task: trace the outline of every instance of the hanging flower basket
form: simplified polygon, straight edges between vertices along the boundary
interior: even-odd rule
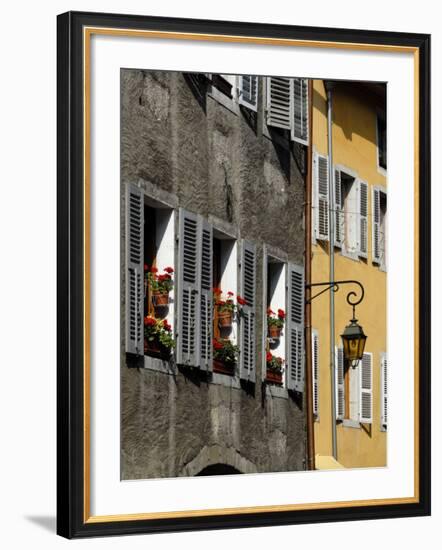
[[[162,291],[154,291],[152,294],[152,300],[154,307],[164,307],[168,305],[169,301],[169,292]]]
[[[269,326],[268,327],[268,336],[271,338],[279,339],[281,334],[282,328],[282,327],[275,325],[271,325]]]
[[[233,319],[233,311],[223,310],[218,313],[218,324],[220,328],[231,328]]]

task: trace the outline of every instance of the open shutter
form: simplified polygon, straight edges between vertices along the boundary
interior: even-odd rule
[[[287,279],[288,282],[287,295],[286,338],[287,346],[287,388],[301,393],[304,389],[304,267],[289,263],[287,267],[288,272]]]
[[[308,80],[301,78],[294,78],[292,86],[293,92],[292,98],[293,100],[293,120],[291,132],[291,139],[307,146],[309,141],[308,112]]]
[[[255,383],[256,377],[256,320],[255,316],[256,308],[256,250],[255,245],[247,241],[243,240],[241,250],[241,278],[240,293],[247,303],[241,309],[240,340],[240,377],[245,380]]]
[[[359,365],[360,371],[360,401],[359,399],[360,412],[359,419],[361,423],[372,423],[373,396],[372,389],[372,353],[364,353]]]
[[[293,111],[292,106],[293,82],[291,78],[277,77],[267,77],[266,102],[267,125],[289,130],[291,130],[292,126]]]
[[[257,112],[258,98],[258,77],[251,75],[243,75],[239,77],[239,104],[244,106],[256,112]]]
[[[212,370],[212,335],[213,321],[212,314],[213,310],[212,301],[212,289],[213,241],[213,232],[212,227],[206,220],[201,220],[201,237],[200,241],[201,247],[201,268],[200,279],[201,283],[200,302],[200,358],[199,365],[201,369]]]
[[[131,185],[127,189],[126,206],[126,263],[127,267],[126,276],[126,351],[141,356],[144,352],[144,327],[143,323],[144,309],[144,200],[143,190]]]
[[[318,417],[319,411],[319,336],[317,330],[312,330],[312,371],[313,393],[313,414]]]
[[[328,158],[319,154],[315,154],[314,160],[315,192],[315,239],[327,241],[329,240],[329,188],[328,165]]]
[[[177,318],[178,322],[177,345],[177,363],[186,365],[199,366],[199,348],[198,344],[199,336],[199,324],[200,312],[199,303],[200,271],[199,267],[200,263],[201,237],[197,215],[180,208],[179,219],[179,245],[178,268],[178,297]]]
[[[344,215],[342,209],[342,191],[341,174],[340,170],[334,170],[334,188],[335,210],[335,228],[334,243],[336,247],[342,247],[344,231]]]
[[[387,356],[385,353],[381,355],[381,423],[384,428],[387,428],[388,416],[388,387],[387,364]]]
[[[344,359],[343,348],[335,347],[335,363],[336,385],[336,416],[337,420],[343,420],[345,413],[345,394],[344,371]]]
[[[367,183],[363,181],[359,181],[359,236],[358,240],[359,244],[358,250],[358,254],[360,257],[367,258],[368,248],[368,188]]]
[[[372,246],[373,262],[380,264],[381,259],[380,236],[380,193],[379,189],[373,188],[372,192],[373,198],[372,204],[373,206],[373,237],[372,235],[373,242]]]

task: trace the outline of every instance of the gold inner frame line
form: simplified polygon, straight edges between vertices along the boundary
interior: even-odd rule
[[[84,288],[84,407],[83,411],[84,429],[84,522],[88,523],[200,517],[225,515],[308,510],[401,504],[409,504],[419,502],[419,236],[416,230],[419,226],[419,51],[418,47],[341,42],[319,41],[196,33],[118,29],[103,27],[83,27],[83,44],[84,142],[83,160],[84,176],[84,235],[84,272],[83,276]],[[415,326],[414,381],[415,385],[414,402],[414,496],[382,499],[275,505],[143,513],[100,516],[92,516],[90,512],[90,343],[90,147],[90,100],[91,66],[90,54],[91,38],[93,34],[116,36],[240,43],[311,48],[321,48],[394,53],[412,53],[414,64],[414,213],[415,235],[414,250],[415,254],[414,269],[414,312]]]

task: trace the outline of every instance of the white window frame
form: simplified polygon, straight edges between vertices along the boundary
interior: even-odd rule
[[[341,176],[341,204],[343,195],[342,190],[342,173],[354,179],[351,191],[355,205],[355,209],[353,213],[354,233],[355,236],[354,249],[350,249],[346,246],[348,223],[346,208],[344,204],[341,210],[342,222],[342,241],[340,245],[335,243],[336,247],[341,249],[341,254],[346,257],[355,261],[359,261],[360,255],[360,206],[359,191],[360,179],[356,171],[353,170],[342,164],[335,164],[333,170],[333,185],[335,185],[335,175],[336,171],[339,171]],[[335,189],[333,189],[333,207],[336,213]],[[335,215],[335,223],[337,221]]]
[[[282,268],[277,285],[282,293],[282,303],[278,301],[278,306],[271,307],[276,312],[278,307],[281,307],[287,314],[287,254],[264,243],[263,250],[263,307],[262,312],[263,318],[262,351],[263,349],[261,370],[263,382],[266,377],[266,354],[268,327],[267,326],[267,287],[269,258],[282,266]],[[276,349],[270,352],[278,351],[274,354],[284,358],[283,372],[283,386],[278,386],[271,384],[266,384],[266,395],[273,397],[277,397],[288,398],[287,379],[287,365],[286,336],[285,331],[286,323],[284,323],[280,340]]]

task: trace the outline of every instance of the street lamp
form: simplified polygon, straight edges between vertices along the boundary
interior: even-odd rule
[[[364,333],[363,328],[358,324],[353,311],[353,317],[350,322],[345,328],[344,332],[341,335],[343,347],[344,358],[354,366],[362,359],[365,345],[367,337]]]
[[[341,335],[343,346],[344,357],[352,366],[356,366],[357,362],[362,359],[367,337],[364,332],[362,327],[358,324],[355,315],[355,306],[361,303],[364,297],[364,290],[363,286],[359,281],[353,280],[344,280],[346,281],[325,282],[309,284],[309,287],[327,287],[309,299],[310,302],[320,295],[329,290],[336,292],[339,290],[340,285],[349,284],[358,285],[360,288],[360,296],[358,299],[356,292],[352,291],[348,293],[346,299],[348,304],[352,306],[353,310],[352,318]]]

